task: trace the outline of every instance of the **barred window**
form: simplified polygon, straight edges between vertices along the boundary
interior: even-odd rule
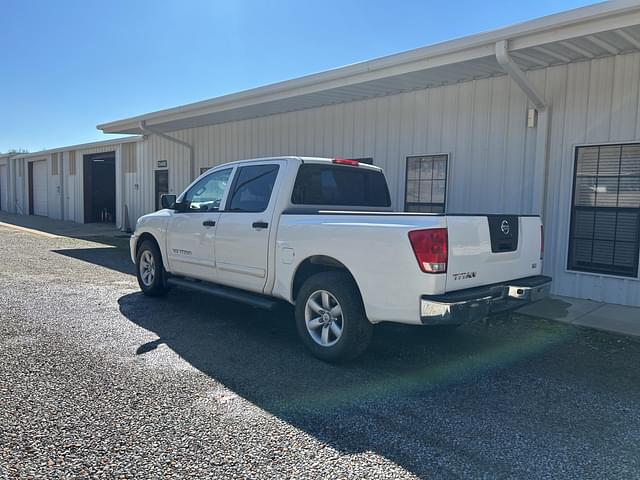
[[[448,155],[429,155],[425,156],[413,156],[407,158],[406,172],[405,199],[405,211],[412,212],[441,213],[445,212]]]
[[[576,148],[568,262],[568,270],[574,270],[630,277],[638,277],[638,271],[640,226],[640,144],[590,146]]]

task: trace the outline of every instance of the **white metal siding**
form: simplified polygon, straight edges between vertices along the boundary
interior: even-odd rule
[[[9,192],[8,165],[4,164],[0,166],[0,209],[3,211],[9,211]]]
[[[45,160],[32,162],[32,186],[33,190],[32,194],[33,204],[33,215],[47,216],[48,212],[48,177],[47,166],[48,162]]]

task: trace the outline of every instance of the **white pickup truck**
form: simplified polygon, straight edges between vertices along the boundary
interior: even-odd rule
[[[341,361],[361,354],[370,341],[374,324],[387,321],[416,325],[457,325],[518,307],[548,295],[552,278],[541,275],[543,240],[540,217],[524,215],[470,215],[394,213],[382,169],[350,160],[297,157],[282,157],[233,162],[217,166],[198,177],[180,196],[165,195],[162,199],[163,210],[140,217],[130,241],[131,256],[137,267],[138,282],[143,292],[149,296],[164,295],[171,286],[186,287],[268,308],[284,301],[294,305],[297,328],[303,342],[312,353],[325,361]]]

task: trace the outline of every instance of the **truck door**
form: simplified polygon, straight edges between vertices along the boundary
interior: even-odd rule
[[[167,234],[167,255],[169,263],[169,268],[172,273],[209,281],[216,281],[215,254],[215,244],[216,226],[221,215],[219,211],[221,203],[227,190],[228,184],[233,168],[213,172],[201,179],[188,190],[182,198],[180,210],[174,211],[168,225]]]
[[[276,201],[278,173],[282,162],[274,161],[238,167],[227,198],[225,210],[221,215],[217,227],[215,242],[217,274],[218,283],[258,292],[263,291],[267,277],[267,271],[270,235],[275,235],[275,227],[272,223]]]

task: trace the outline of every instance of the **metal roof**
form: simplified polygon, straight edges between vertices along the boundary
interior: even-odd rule
[[[399,93],[407,91],[444,85],[505,74],[495,57],[496,42],[507,40],[509,52],[523,71],[625,53],[640,51],[640,5],[638,1],[618,0],[576,9],[540,18],[505,28],[478,34],[290,80],[190,104],[99,125],[96,127],[106,133],[141,133],[140,122],[164,132],[251,118]]]
[[[50,155],[48,154],[77,150],[81,150],[105,146],[122,144],[141,141],[145,137],[137,135],[133,136],[107,140],[75,145],[43,150],[39,151],[11,155],[11,158],[21,159],[22,158],[29,158]]]

